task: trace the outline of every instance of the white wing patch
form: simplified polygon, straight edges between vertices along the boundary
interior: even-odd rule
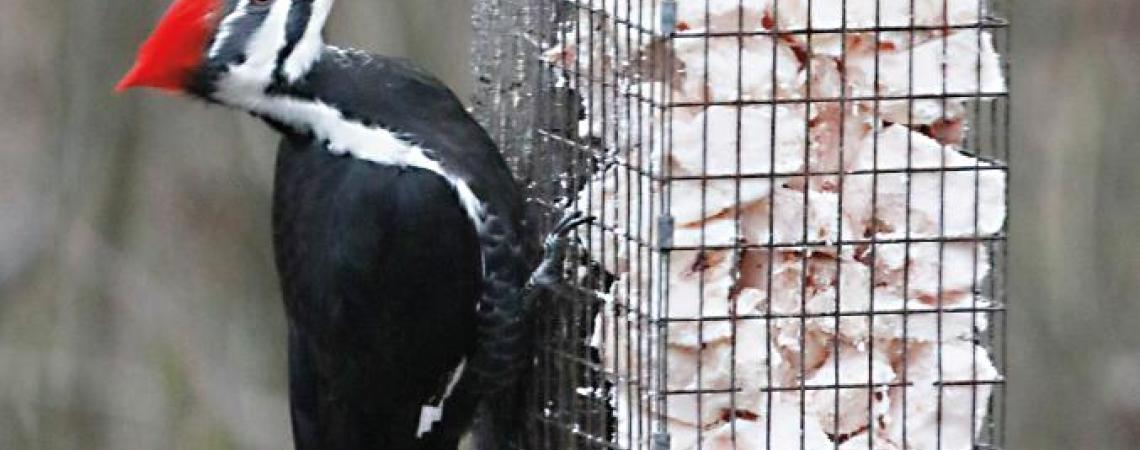
[[[438,423],[442,418],[443,410],[447,400],[451,395],[460,378],[464,371],[466,364],[466,358],[464,358],[456,368],[452,374],[444,393],[437,405],[425,405],[422,407],[416,434],[416,438],[422,438],[423,435],[431,431],[435,423]]]

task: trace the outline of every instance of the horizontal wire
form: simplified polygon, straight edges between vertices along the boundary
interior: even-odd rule
[[[950,243],[1005,243],[1008,239],[1004,233],[990,235],[942,236],[931,237],[843,239],[828,241],[806,241],[751,243],[742,240],[732,244],[678,245],[661,246],[654,243],[647,242],[615,225],[595,222],[587,226],[595,227],[612,235],[615,241],[633,243],[639,250],[654,253],[673,251],[691,251],[758,250],[778,250],[783,249],[812,250],[829,249],[844,246],[908,244],[925,243],[941,244]],[[613,245],[613,242],[604,242],[600,245]]]
[[[808,241],[780,243],[781,242],[767,243],[707,244],[702,246],[684,246],[678,245],[662,247],[649,247],[653,250],[666,251],[706,251],[729,250],[765,250],[795,248],[808,249],[823,249],[841,246],[851,246],[881,244],[948,243],[965,243],[974,242],[978,243],[997,242],[1003,242],[1007,240],[1004,234],[991,235],[959,236],[955,237],[945,236],[922,238],[918,237],[885,239],[881,238],[855,239],[842,239],[830,241]]]
[[[532,416],[535,420],[563,431],[602,447],[613,450],[625,450],[625,448],[620,446],[619,444],[593,434],[582,431],[576,420],[569,422],[558,421],[553,418],[544,416],[540,413]]]
[[[942,100],[957,99],[1002,98],[1008,97],[1009,93],[1005,91],[977,91],[973,92],[953,92],[926,94],[872,95],[837,97],[779,98],[781,99],[720,101],[714,100],[699,102],[672,102],[661,105],[667,108],[726,106],[763,106],[797,104],[809,104],[855,102],[880,102],[924,100]]]
[[[879,26],[838,28],[834,27],[818,28],[802,28],[786,29],[782,28],[778,31],[766,30],[733,31],[715,32],[675,32],[668,37],[676,39],[697,38],[718,38],[764,36],[773,36],[777,37],[807,35],[839,35],[881,32],[943,32],[949,30],[986,30],[1003,29],[1008,27],[1008,21],[1000,18],[986,17],[981,21],[950,25],[917,25]],[[813,36],[814,39],[821,36]]]
[[[715,106],[762,106],[808,104],[812,105],[834,103],[859,102],[900,102],[918,100],[951,100],[1004,99],[1009,97],[1009,91],[952,91],[924,94],[902,94],[827,96],[799,98],[791,97],[760,99],[749,99],[663,102],[631,91],[620,92],[617,96],[635,100],[658,110],[682,108],[705,108]],[[562,71],[572,79],[579,81],[587,81],[590,86],[604,88],[624,87],[642,79],[640,75],[616,77],[612,78],[623,82],[610,81],[609,74],[602,74],[602,78],[595,78],[595,74],[568,68],[547,59],[543,56],[539,56],[539,61],[548,67]]]
[[[609,11],[584,5],[578,0],[560,0],[580,12],[586,12],[613,23],[622,25],[643,34],[659,38],[720,37],[777,36],[816,34],[839,34],[889,32],[930,32],[954,30],[1004,29],[1010,26],[1009,20],[1000,17],[986,16],[975,22],[960,23],[951,25],[943,24],[925,25],[911,24],[894,26],[886,25],[859,27],[781,28],[777,31],[771,30],[759,30],[715,32],[697,32],[675,31],[667,35],[641,25],[628,18],[616,17]]]
[[[643,167],[630,163],[619,157],[613,156],[612,152],[600,147],[555,134],[553,130],[538,129],[536,132],[546,138],[597,158],[605,166],[614,166],[625,169],[651,181],[661,183],[667,183],[675,181],[730,180],[777,179],[789,179],[803,177],[850,175],[917,174],[932,174],[952,172],[967,172],[1008,171],[1009,167],[999,160],[979,155],[967,155],[990,165],[931,167],[916,167],[889,169],[861,169],[846,171],[833,170],[788,172],[771,171],[767,172],[745,172],[737,174],[675,175],[663,176]]]
[[[790,392],[813,391],[849,390],[857,389],[864,390],[878,388],[907,387],[914,387],[916,382],[880,382],[876,383],[849,383],[759,387],[755,390],[762,392]],[[708,395],[727,394],[745,392],[744,388],[736,388],[682,389],[661,391],[658,395],[670,396],[693,395]],[[994,380],[937,380],[930,382],[931,385],[952,387],[959,386],[1002,385],[1006,384],[1004,378]]]
[[[830,312],[808,313],[790,313],[738,314],[734,316],[677,317],[661,317],[649,319],[653,323],[689,323],[739,321],[761,320],[765,321],[776,320],[809,319],[817,318],[870,317],[880,318],[887,316],[912,316],[938,314],[978,314],[1007,311],[1005,307],[1001,305],[982,307],[947,307],[927,309],[919,309],[913,308]]]

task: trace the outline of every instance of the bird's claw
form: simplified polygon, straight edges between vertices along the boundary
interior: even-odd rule
[[[593,222],[597,219],[592,216],[587,216],[579,211],[572,211],[563,216],[553,229],[547,236],[544,243],[544,265],[547,261],[554,260],[561,260],[566,248],[566,238],[571,231],[582,225]]]
[[[574,229],[584,224],[596,221],[596,217],[590,216],[586,216],[582,211],[571,211],[564,215],[556,225],[550,234],[564,236]]]
[[[532,277],[534,284],[548,286],[558,281],[562,277],[564,255],[567,245],[567,237],[571,231],[582,225],[596,221],[595,217],[586,215],[579,211],[572,211],[563,216],[547,236],[544,243],[544,257],[541,264]]]

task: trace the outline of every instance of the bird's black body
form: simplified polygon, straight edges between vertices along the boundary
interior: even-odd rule
[[[275,241],[290,327],[291,388],[296,434],[315,449],[412,448],[421,408],[443,392],[450,374],[475,347],[475,307],[481,279],[481,264],[475,228],[459,206],[451,187],[440,177],[425,170],[384,167],[330,154],[312,143],[290,140],[283,144],[279,158],[275,204]]]
[[[424,169],[383,165],[327,151],[313,136],[286,129],[278,157],[274,201],[275,249],[289,319],[291,391],[295,437],[299,450],[399,449],[453,449],[474,410],[478,394],[496,389],[517,371],[524,345],[520,295],[533,254],[521,240],[522,199],[495,146],[446,87],[401,61],[360,53],[329,50],[302,81],[288,88],[287,95],[313,99],[334,106],[348,118],[396,132],[425,149],[468,184],[485,205],[484,221],[479,230],[463,209],[453,187],[442,176]],[[415,436],[422,406],[437,403],[460,362],[466,360],[466,371],[444,409],[444,420],[423,440]],[[439,124],[447,124],[447,133],[440,133]]]

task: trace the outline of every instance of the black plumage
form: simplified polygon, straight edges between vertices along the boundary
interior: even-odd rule
[[[452,188],[438,175],[422,170],[383,166],[334,155],[303,139],[287,139],[279,153],[274,216],[277,259],[290,325],[291,388],[298,441],[315,449],[413,448],[420,411],[447,384],[447,375],[474,350],[476,340],[474,315],[481,275],[478,241],[472,223],[459,206]]]
[[[282,127],[285,137],[279,151],[274,195],[274,220],[277,261],[290,324],[290,365],[295,437],[301,449],[368,449],[454,448],[482,395],[510,385],[524,361],[526,308],[521,294],[535,251],[522,240],[522,198],[493,143],[446,87],[403,61],[362,53],[329,49],[304,79],[288,86],[278,86],[275,94],[328,103],[348,119],[387,129],[429,151],[449,173],[464,181],[483,203],[484,211],[480,228],[466,214],[453,187],[440,175],[420,168],[388,166],[330,152],[310,134]],[[444,419],[425,440],[415,438],[421,407],[439,399],[454,369],[466,358],[466,370],[444,408]]]

